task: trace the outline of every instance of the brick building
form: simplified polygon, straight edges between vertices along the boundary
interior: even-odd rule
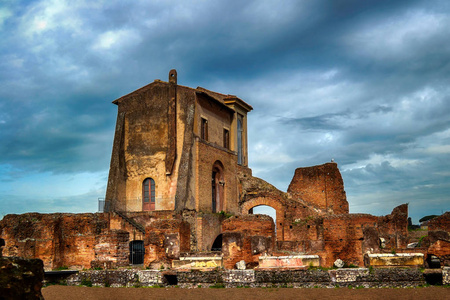
[[[195,89],[177,85],[177,72],[171,69],[168,82],[156,81],[114,101],[118,108],[118,114],[106,198],[106,207],[111,210],[131,211],[192,210],[215,213],[222,211],[238,213],[238,196],[237,173],[247,170],[248,161],[247,148],[247,113],[252,110],[251,106],[235,96],[216,93],[199,87]]]
[[[151,268],[170,267],[174,261],[182,261],[174,265],[192,266],[201,265],[194,256],[215,257],[204,265],[217,266],[218,257],[225,268],[233,268],[238,261],[245,260],[249,267],[257,267],[260,256],[273,255],[277,256],[302,254],[317,255],[320,265],[328,267],[338,258],[349,264],[364,266],[364,256],[369,253],[404,252],[409,241],[407,228],[408,208],[406,204],[395,208],[390,215],[380,217],[364,214],[350,214],[343,181],[336,162],[316,166],[297,169],[287,191],[283,192],[261,179],[254,177],[248,166],[247,115],[253,108],[238,97],[210,91],[201,87],[193,88],[177,85],[177,71],[170,70],[168,83],[158,80],[114,101],[118,109],[108,182],[103,212],[94,214],[37,214],[7,215],[0,222],[1,237],[6,241],[4,254],[43,259],[45,268],[52,269],[65,266],[76,269],[94,267],[110,268],[136,264]],[[440,228],[426,246],[413,251],[428,254],[428,248],[446,264],[450,255],[448,232],[448,213],[439,222]],[[276,219],[252,214],[253,208],[260,205],[266,205],[276,209]]]

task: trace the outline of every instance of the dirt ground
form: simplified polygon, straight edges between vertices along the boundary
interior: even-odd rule
[[[383,299],[381,300],[394,299],[398,300],[407,299],[440,299],[438,300],[450,299],[450,288],[444,287],[406,288],[402,289],[388,288],[373,289],[375,288],[360,289],[338,288],[294,288],[238,288],[222,289],[200,288],[191,289],[175,288],[104,288],[69,286],[62,286],[54,285],[42,289],[42,294],[46,300],[56,300],[61,299],[66,300],[131,299],[135,300],[146,299],[165,299],[204,300],[211,299],[218,300],[225,299],[229,300],[244,299],[321,299]]]

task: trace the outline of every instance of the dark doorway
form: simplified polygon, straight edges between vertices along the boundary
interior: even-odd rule
[[[141,240],[130,241],[129,247],[130,251],[130,255],[129,259],[131,264],[136,265],[143,264],[144,260],[144,255],[145,253],[144,242]]]
[[[224,186],[225,184],[223,174],[223,166],[220,161],[216,161],[213,166],[212,172],[211,183],[211,189],[212,193],[211,196],[212,204],[211,208],[213,213],[216,213],[224,210]]]
[[[221,251],[222,249],[222,234],[219,234],[216,238],[211,248],[211,251]]]

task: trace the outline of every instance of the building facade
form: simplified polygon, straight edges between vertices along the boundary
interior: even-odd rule
[[[168,83],[158,80],[114,101],[118,108],[118,113],[107,190],[105,199],[107,208],[126,212],[171,210],[180,211],[184,209],[216,213],[221,211],[233,213],[239,213],[238,202],[239,193],[236,173],[248,171],[247,128],[247,113],[251,111],[252,107],[236,96],[220,94],[199,87],[195,89],[177,85],[177,74],[175,70],[170,70]]]

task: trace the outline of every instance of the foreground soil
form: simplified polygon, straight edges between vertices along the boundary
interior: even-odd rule
[[[61,299],[66,300],[131,299],[135,300],[146,299],[166,299],[203,300],[212,299],[216,300],[225,299],[229,300],[242,299],[256,299],[260,300],[267,299],[356,299],[394,299],[398,300],[405,299],[450,299],[450,288],[446,287],[433,287],[397,289],[393,288],[367,289],[331,288],[295,288],[238,288],[222,289],[200,288],[191,289],[175,288],[104,288],[69,286],[55,286],[44,287],[41,292],[46,300],[54,300]]]

